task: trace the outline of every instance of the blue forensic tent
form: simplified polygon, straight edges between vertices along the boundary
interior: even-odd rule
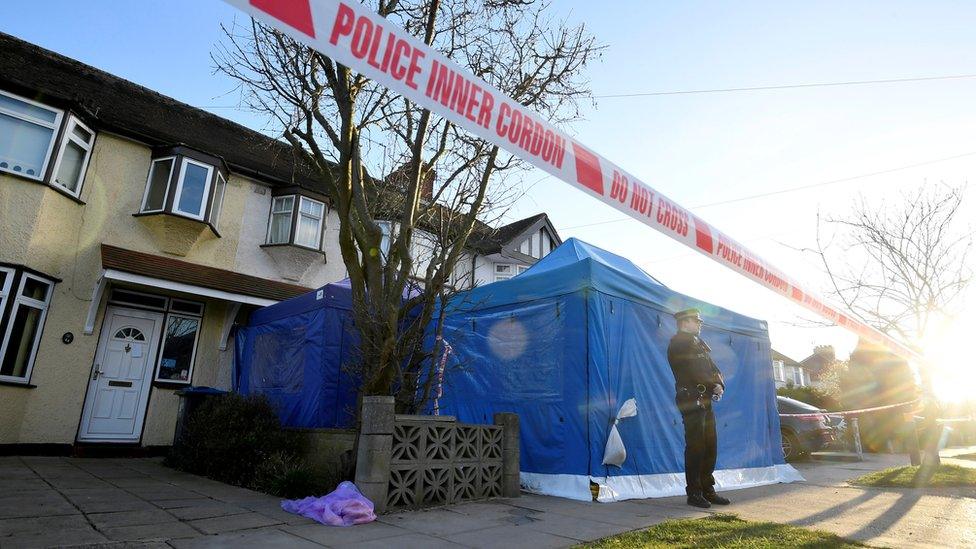
[[[235,350],[235,390],[244,395],[258,394],[267,396],[277,410],[284,426],[303,428],[322,428],[347,427],[353,424],[358,386],[355,379],[341,367],[343,359],[356,347],[355,333],[351,330],[351,292],[348,281],[341,281],[300,296],[254,311],[246,325],[237,331]]]
[[[671,291],[626,259],[572,238],[518,277],[465,291],[456,298],[443,335],[453,348],[452,364],[445,373],[440,410],[467,422],[491,422],[494,412],[518,412],[521,426],[521,479],[525,490],[582,500],[591,500],[590,481],[600,484],[600,501],[684,494],[683,454],[684,436],[680,415],[674,403],[674,378],[667,361],[666,350],[676,328],[672,313],[692,306],[701,309],[705,324],[702,334],[727,382],[724,398],[715,405],[719,445],[716,479],[719,490],[801,480],[797,471],[783,461],[767,324]],[[639,414],[619,421],[618,429],[627,452],[621,467],[602,465],[610,428],[622,403],[634,397]]]

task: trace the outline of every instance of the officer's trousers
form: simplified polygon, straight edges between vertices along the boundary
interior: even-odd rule
[[[685,435],[685,451],[684,455],[686,482],[686,490],[689,495],[693,493],[713,493],[715,481],[713,475],[717,457],[717,438],[714,413],[709,399],[704,400],[701,406],[697,405],[695,400],[678,399],[678,404],[683,420]]]

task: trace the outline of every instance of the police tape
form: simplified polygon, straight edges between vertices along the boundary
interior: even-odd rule
[[[940,418],[935,420],[936,423],[944,424],[947,423],[967,423],[976,421],[976,418],[969,416],[971,417],[951,418]],[[913,416],[914,419],[920,421],[924,421],[926,418],[922,416]]]
[[[323,0],[224,0],[230,4],[422,106],[618,210],[836,324],[905,358],[923,360],[915,351],[862,322],[841,313],[768,262],[606,158],[602,157],[495,88],[357,1]]]
[[[896,404],[854,410],[831,412],[826,411],[815,413],[791,414],[777,414],[781,417],[806,418],[820,418],[826,416],[852,416],[884,410],[902,407],[920,402],[921,398],[910,401]]]

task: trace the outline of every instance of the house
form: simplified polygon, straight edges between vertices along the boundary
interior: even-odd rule
[[[347,276],[337,246],[338,219],[324,190],[286,144],[86,65],[0,32],[0,451],[23,451],[26,445],[62,453],[81,443],[161,447],[171,445],[179,402],[177,391],[190,385],[230,387],[234,325],[255,308],[285,300]],[[560,241],[544,215],[483,237],[500,245],[472,248],[467,259],[480,272],[497,270],[494,263],[529,264]]]
[[[828,369],[837,362],[835,350],[832,345],[820,345],[815,347],[813,354],[800,361],[800,365],[809,373],[811,384],[815,386],[821,386],[823,381],[822,377],[826,374]]]
[[[788,386],[804,387],[812,384],[809,371],[798,362],[779,352],[774,349],[772,351],[772,365],[775,384],[777,389]]]
[[[459,267],[458,271],[461,276],[467,275],[468,281],[466,288],[509,279],[522,273],[562,243],[558,234],[545,212],[503,226],[494,231],[473,240],[470,246],[472,253],[467,254],[464,268]]]

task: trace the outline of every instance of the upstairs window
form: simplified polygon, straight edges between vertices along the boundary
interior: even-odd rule
[[[94,133],[87,127],[74,117],[69,117],[68,121],[53,171],[54,175],[52,183],[75,197],[79,195],[94,141]]]
[[[296,244],[317,249],[321,246],[322,225],[323,225],[325,207],[323,203],[304,197],[300,197],[299,217],[298,217],[295,241]]]
[[[75,198],[80,196],[96,134],[76,117],[65,112],[7,92],[0,91],[0,171],[47,183],[53,187]]]
[[[53,109],[32,101],[0,91],[0,170],[42,181],[45,174],[63,114],[60,110]]]
[[[285,195],[273,197],[266,240],[266,245],[274,245],[291,244],[317,250],[321,249],[326,207],[324,202],[300,195]]]
[[[146,213],[151,212],[159,212],[164,210],[169,189],[169,183],[175,161],[175,157],[168,157],[154,160],[151,165],[148,179],[146,192],[141,211]]]
[[[174,199],[175,211],[197,219],[203,219],[209,194],[211,178],[214,170],[212,166],[184,157],[181,168]]]
[[[286,244],[290,242],[291,238],[292,215],[294,206],[295,196],[282,196],[273,198],[272,205],[271,216],[267,241],[268,244]]]
[[[218,225],[222,209],[222,204],[226,190],[227,172],[221,159],[183,147],[175,147],[162,151],[158,151],[150,166],[143,200],[139,215],[165,213],[201,221],[210,225],[215,232]]]

